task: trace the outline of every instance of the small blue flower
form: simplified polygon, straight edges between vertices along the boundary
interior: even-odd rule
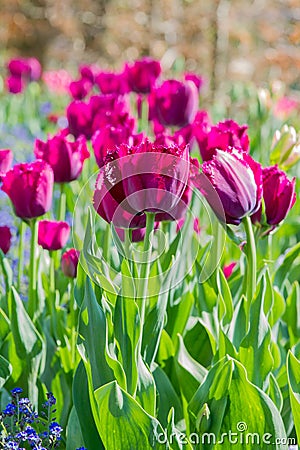
[[[8,403],[3,411],[3,414],[7,416],[13,416],[16,411],[16,406],[14,404],[10,403]]]
[[[23,392],[23,389],[19,387],[17,387],[11,390],[11,392],[12,396],[15,397]]]
[[[63,430],[61,426],[56,422],[51,422],[49,427],[50,431],[50,434],[56,437],[57,438],[59,438],[61,433]]]
[[[4,450],[18,450],[19,448],[19,446],[17,442],[13,441],[9,440],[11,441],[6,442],[4,448]]]

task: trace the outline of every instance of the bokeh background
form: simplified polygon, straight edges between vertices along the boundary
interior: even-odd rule
[[[206,94],[211,97],[224,94],[227,82],[252,81],[260,86],[278,79],[290,90],[297,94],[300,88],[300,0],[112,0],[0,0],[1,16],[0,34],[1,46],[1,57],[4,63],[8,57],[20,55],[38,57],[44,69],[65,68],[75,73],[78,63],[96,63],[102,68],[120,68],[125,60],[133,60],[144,55],[150,55],[161,60],[165,71],[182,69],[194,71],[206,78]]]

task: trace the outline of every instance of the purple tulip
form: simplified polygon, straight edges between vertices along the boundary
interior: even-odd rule
[[[91,127],[92,123],[92,112],[90,106],[83,101],[75,100],[69,104],[67,111],[67,115],[69,130],[77,139],[80,135],[84,135],[88,139],[90,139],[92,135]]]
[[[54,251],[59,250],[65,246],[68,240],[70,233],[70,226],[65,222],[60,221],[60,222],[45,220],[41,220],[38,225],[38,244],[42,246],[45,250]]]
[[[196,75],[198,74],[192,73],[186,73],[184,76],[185,81],[192,81],[195,85],[198,91],[199,92],[204,83],[204,81],[203,77]]]
[[[166,147],[146,141],[136,146],[131,146],[123,144],[108,153],[97,180],[94,196],[94,206],[99,215],[108,222],[113,222],[116,227],[127,228],[145,228],[145,211],[155,212],[157,221],[168,220],[175,220],[185,213],[187,205],[191,196],[188,185],[189,177],[189,156],[187,147],[174,144]]]
[[[13,94],[17,94],[23,91],[25,87],[25,84],[22,78],[22,77],[12,75],[12,76],[7,77],[5,81],[8,92],[12,93]]]
[[[23,219],[32,219],[43,215],[50,210],[52,201],[53,184],[54,178],[52,168],[45,161],[37,160],[31,163],[17,164],[7,172],[3,180],[2,190],[9,196],[17,216]]]
[[[77,179],[80,175],[82,171],[84,162],[90,155],[86,145],[86,139],[82,136],[73,142],[68,139],[68,137],[62,132],[52,138],[50,138],[46,143],[38,139],[35,142],[35,147],[34,152],[36,157],[49,163],[53,170],[55,182],[60,183],[70,182]]]
[[[153,113],[158,120],[165,126],[175,126],[182,127],[193,122],[198,108],[198,92],[194,83],[190,81],[182,82],[175,80],[167,80],[159,87],[155,89],[151,95],[152,99],[149,101],[152,103],[154,111]]]
[[[76,278],[77,274],[77,269],[80,253],[79,251],[73,248],[64,253],[62,256],[61,263],[62,273],[63,271],[64,275],[70,278]]]
[[[262,194],[262,169],[259,163],[255,162],[248,154],[242,153],[238,150],[232,148],[227,151],[217,150],[211,161],[204,162],[202,165],[202,172],[208,178],[219,197],[224,210],[226,221],[229,224],[239,224],[243,218],[256,212],[260,205]],[[216,210],[213,199],[202,190],[201,182],[197,183],[197,179],[193,182],[204,194],[214,210],[217,216],[221,219],[219,211]]]
[[[79,72],[82,79],[87,80],[92,84],[94,84],[95,80],[96,77],[99,70],[96,66],[92,65],[83,65],[79,67]]]
[[[126,77],[123,73],[119,74],[112,72],[101,72],[96,76],[95,83],[103,94],[117,94],[122,95],[128,92],[128,85]]]
[[[79,79],[81,80],[72,81],[69,86],[69,90],[72,97],[76,100],[81,100],[86,97],[91,90],[92,89],[92,85],[90,81],[86,79]]]
[[[296,200],[295,185],[295,178],[289,180],[284,172],[276,165],[262,169],[263,190],[263,196],[265,208],[265,218],[268,225],[276,226],[285,218],[289,211],[293,206]],[[262,223],[262,207],[252,216],[252,221],[255,223]]]
[[[94,151],[96,161],[100,169],[105,163],[105,159],[109,150],[113,150],[117,146],[123,143],[127,143],[132,145],[136,145],[140,144],[143,139],[143,134],[135,135],[131,135],[131,130],[125,127],[115,127],[108,125],[95,132],[92,138],[92,144]]]
[[[7,226],[0,226],[0,251],[1,249],[4,254],[7,254],[9,250],[11,245],[11,241],[12,235],[9,227]]]
[[[147,57],[136,61],[132,64],[126,64],[125,67],[124,72],[128,82],[129,89],[137,93],[146,94],[150,92],[153,88],[157,79],[161,73],[161,66],[159,62],[151,58]]]
[[[11,150],[7,149],[0,149],[0,182],[1,180],[1,176],[5,175],[6,172],[11,168],[13,160],[13,154]]]
[[[212,126],[208,122],[198,123],[200,122],[194,124],[194,134],[199,146],[201,156],[203,161],[207,161],[211,160],[215,153],[216,149],[225,150],[229,147],[239,148],[246,152],[249,152],[249,139],[247,133],[248,125],[240,125],[230,119],[229,119]]]

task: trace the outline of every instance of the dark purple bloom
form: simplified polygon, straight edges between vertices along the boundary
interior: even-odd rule
[[[289,180],[286,174],[275,165],[267,168],[263,168],[262,172],[263,186],[263,197],[265,208],[265,220],[268,225],[276,226],[285,218],[289,211],[293,206],[296,200],[295,185],[295,178]],[[262,222],[262,207],[252,216],[252,222]]]
[[[260,205],[262,194],[262,169],[259,163],[255,162],[250,156],[233,148],[226,151],[217,150],[211,161],[204,162],[202,165],[202,172],[208,178],[219,197],[224,210],[227,224],[239,224],[244,217],[256,212]],[[196,181],[195,184],[201,191],[201,184]],[[206,200],[210,203],[209,195]],[[211,203],[213,210],[215,206]],[[219,217],[219,212],[215,212]]]
[[[5,81],[8,92],[15,94],[17,94],[23,91],[25,86],[25,84],[22,78],[23,77],[15,76],[8,76]]]
[[[239,148],[245,152],[249,152],[249,138],[247,134],[248,125],[241,125],[241,126],[234,121],[229,119],[212,126],[206,121],[194,124],[194,134],[199,146],[201,156],[203,161],[211,160],[216,151],[216,149],[225,150],[229,147]]]
[[[70,278],[75,278],[77,274],[77,269],[79,258],[80,252],[73,248],[64,253],[62,256],[61,263],[62,273],[63,271],[64,275]],[[50,398],[48,401],[50,402]]]
[[[198,108],[198,92],[194,83],[190,81],[182,82],[175,80],[167,80],[159,87],[152,92],[150,101],[153,108],[153,114],[164,126],[174,126],[183,127],[188,124],[193,122]]]
[[[95,83],[103,94],[117,94],[122,95],[128,92],[128,85],[126,77],[123,73],[120,74],[112,72],[100,72],[95,79]]]
[[[81,100],[86,97],[91,90],[92,86],[91,82],[87,79],[83,79],[72,81],[69,86],[69,90],[72,97],[76,100]]]
[[[17,216],[23,219],[29,219],[41,216],[50,210],[52,202],[53,183],[54,179],[52,168],[45,161],[37,160],[31,163],[18,164],[8,171],[5,176],[3,182],[2,189],[10,198]]]
[[[150,92],[154,86],[156,81],[159,76],[161,72],[161,66],[159,62],[148,57],[136,61],[132,64],[126,64],[124,72],[127,78],[129,88],[133,91],[139,93],[146,94]]]
[[[85,139],[82,135],[76,140],[71,140],[66,136],[64,131],[51,138],[50,137],[46,143],[38,139],[35,142],[34,152],[36,157],[45,161],[52,167],[54,175],[54,182],[61,183],[70,182],[78,178],[82,172],[84,161],[91,156],[87,148]]]

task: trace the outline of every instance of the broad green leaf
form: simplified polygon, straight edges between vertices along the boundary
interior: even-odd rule
[[[91,366],[94,389],[113,380],[116,376],[120,384],[124,385],[124,375],[122,369],[118,363],[109,352],[107,340],[107,323],[104,312],[102,308],[97,301],[96,297],[89,278],[87,276],[86,281],[84,300],[82,306],[82,310],[79,327],[79,333],[82,337],[82,343]]]
[[[300,361],[293,355],[291,351],[289,351],[287,359],[287,368],[288,378],[289,390],[291,405],[293,416],[295,426],[298,440],[300,443]]]
[[[0,265],[3,273],[5,284],[7,294],[12,286],[13,280],[13,272],[8,260],[3,253],[1,249],[0,250]]]
[[[104,446],[101,440],[96,426],[94,417],[91,406],[92,399],[90,401],[88,380],[85,368],[83,362],[80,362],[74,376],[73,387],[73,393],[74,405],[80,426],[81,433],[85,446],[90,450],[104,450]],[[74,450],[74,447],[69,450]]]
[[[145,450],[156,449],[167,449],[169,448],[165,434],[159,422],[153,417],[146,413],[140,405],[127,393],[121,389],[115,381],[101,387],[95,391],[95,397],[98,409],[98,414],[101,419],[99,422],[99,429],[100,435],[106,449],[119,449],[121,445],[122,450],[132,450],[141,449]]]
[[[281,412],[283,405],[283,399],[281,391],[277,381],[273,374],[274,373],[270,373],[269,385],[267,393],[280,412]]]
[[[12,295],[10,301],[9,313],[12,333],[16,344],[16,349],[18,356],[22,359],[30,359],[42,352],[44,349],[44,345],[43,340],[40,334],[37,330],[35,326],[24,307],[23,303],[14,287],[12,287]]]
[[[235,307],[232,320],[227,334],[228,337],[231,341],[235,348],[239,348],[241,342],[245,337],[247,333],[248,329],[247,313],[247,300],[243,295],[240,300]]]
[[[225,445],[226,450],[236,449],[236,444],[228,439],[228,432],[237,433],[239,450],[257,450],[264,448],[266,444],[272,445],[275,450],[287,450],[287,444],[274,443],[287,441],[285,429],[279,411],[267,395],[260,389],[248,380],[245,369],[241,363],[227,356],[210,369],[207,376],[189,404],[189,410],[201,435],[202,443],[201,450],[222,450]],[[203,416],[203,407],[207,407],[208,415]],[[262,440],[267,438],[267,442]]]
[[[285,256],[280,256],[277,262],[277,270],[275,275],[274,284],[280,289],[281,289],[292,265],[295,260],[300,254],[300,242],[298,242],[295,246],[288,250],[287,251],[284,255]]]
[[[0,354],[0,388],[1,390],[6,381],[10,376],[12,372],[12,367],[10,363],[2,356]]]
[[[219,297],[221,298],[219,314],[220,319],[223,325],[229,324],[231,322],[233,314],[233,302],[231,294],[230,289],[223,271],[220,267],[216,274],[216,279]]]
[[[246,336],[242,341],[239,350],[239,359],[244,366],[246,367],[249,379],[255,384],[261,388],[263,388],[266,379],[273,367],[274,362],[270,348],[271,338],[271,333],[269,324],[264,313],[263,305],[266,288],[265,276],[261,281],[259,291],[250,309],[250,327]]]
[[[175,419],[176,423],[183,419],[183,415],[182,406],[178,396],[170,380],[167,375],[164,371],[160,366],[156,366],[153,373],[158,394],[158,414],[157,418],[164,427],[167,426],[168,420],[168,415],[171,408],[174,408]]]
[[[183,335],[189,317],[194,303],[194,297],[190,292],[186,292],[179,300],[178,303],[171,308],[168,309],[168,325],[167,329],[173,341],[175,343],[177,334]]]
[[[137,367],[138,373],[138,379],[136,395],[136,399],[141,405],[146,412],[154,416],[156,411],[156,388],[154,379],[152,373],[142,359],[142,357],[138,354],[138,363]]]
[[[174,357],[174,365],[180,390],[188,401],[190,400],[207,374],[207,370],[191,357],[185,347],[182,337],[178,334],[178,340],[177,349],[176,353]]]
[[[298,282],[295,282],[292,287],[292,289],[286,301],[286,310],[283,319],[287,324],[290,340],[290,347],[298,343],[300,338],[300,287]]]
[[[195,360],[199,362],[202,366],[206,367],[210,365],[213,355],[213,348],[208,330],[200,323],[199,319],[195,319],[194,323],[191,325],[184,338],[185,346],[187,350]],[[213,347],[215,348],[216,343]]]
[[[126,384],[128,393],[134,396],[136,391],[137,386],[138,374],[137,370],[138,344],[141,338],[140,321],[139,311],[136,302],[132,299],[128,299],[121,295],[117,298],[114,315],[114,324],[115,336],[118,342],[120,350],[120,354],[122,362],[122,366],[126,375]]]
[[[75,448],[79,448],[79,446],[84,446],[84,442],[81,431],[80,424],[76,411],[75,407],[73,406],[70,414],[66,430],[66,450],[74,450]],[[99,449],[100,450],[101,446]]]

